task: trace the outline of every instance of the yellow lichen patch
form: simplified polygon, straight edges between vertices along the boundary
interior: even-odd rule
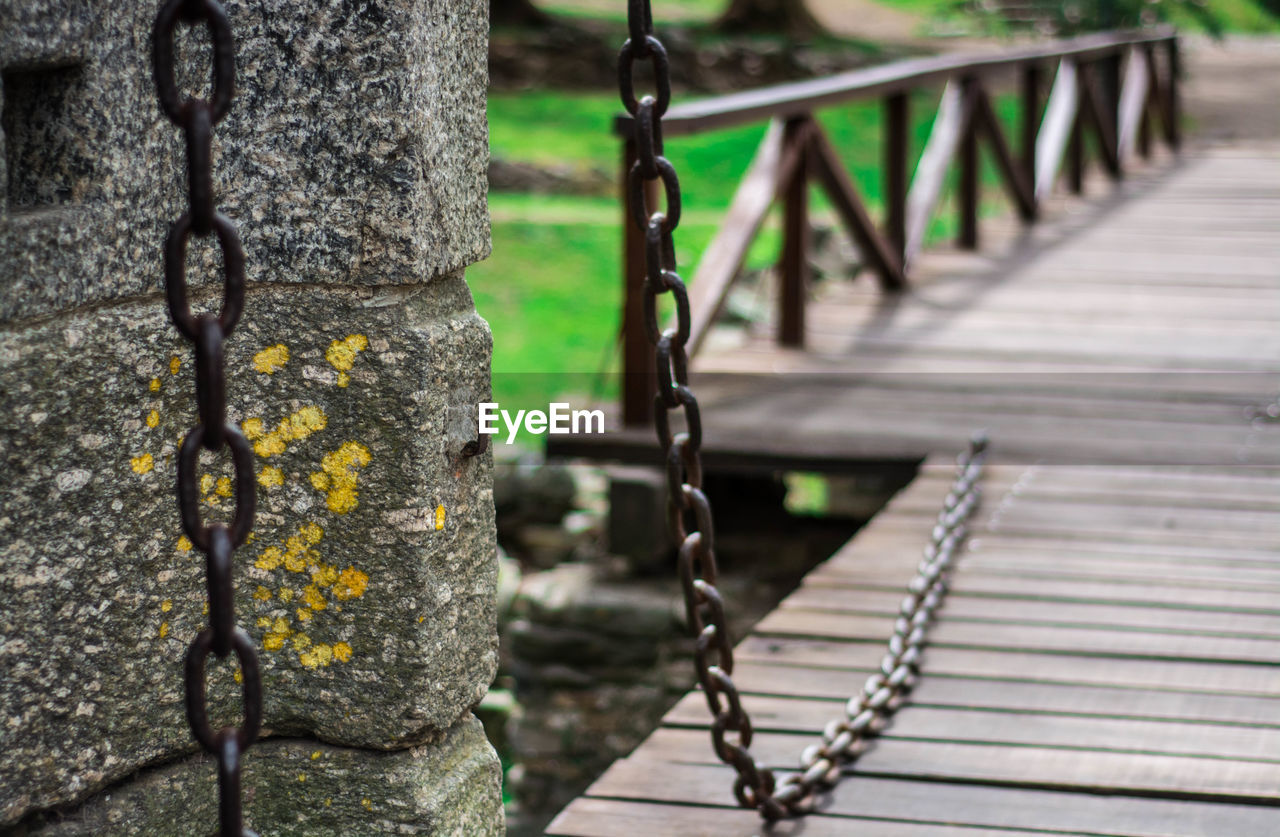
[[[154,460],[152,454],[145,453],[139,456],[131,458],[131,467],[134,472],[141,475],[146,474],[152,471],[154,467]]]
[[[362,806],[367,810],[372,810],[372,801],[368,798],[363,798],[361,801]]]
[[[243,672],[241,669],[237,669],[232,676],[237,684],[243,683]]]
[[[303,572],[307,566],[308,551],[301,539],[295,536],[286,539],[286,548],[283,558],[283,562],[286,569],[291,572]]]
[[[435,514],[435,529],[439,531],[444,529],[446,514],[445,507],[441,503],[437,508]]]
[[[301,782],[305,782],[306,778],[305,774],[304,774],[299,773],[297,777],[297,781]]]
[[[181,367],[181,360],[177,355],[171,357],[169,368],[171,375],[177,375]]]
[[[269,630],[264,634],[263,641],[263,647],[267,650],[280,650],[283,646],[286,640],[289,639],[293,632],[287,620],[282,617],[278,617],[271,625]]]
[[[302,440],[327,427],[327,415],[317,406],[306,406],[282,420],[274,431],[266,432],[262,420],[258,418],[251,418],[242,423],[242,429],[248,439],[253,442],[255,452],[264,459],[285,453],[289,442]]]
[[[299,655],[300,662],[306,667],[310,669],[315,669],[321,667],[327,667],[332,663],[334,656],[332,648],[326,644],[316,644],[308,650],[302,651]]]
[[[257,623],[256,623],[259,628],[268,628],[271,624],[271,618],[264,616],[262,616],[257,619]]]
[[[314,583],[320,586],[325,587],[331,586],[338,580],[339,576],[337,567],[321,562],[312,569],[311,577]]]
[[[173,604],[172,600],[166,599],[161,604],[161,608],[162,612],[168,612],[172,610]]]
[[[301,652],[306,650],[311,646],[312,642],[309,636],[301,631],[292,636],[292,643],[294,650]]]
[[[228,498],[232,496],[233,490],[231,479],[225,476],[218,478],[214,489],[216,494],[221,497]]]
[[[266,586],[259,585],[254,594],[254,599],[260,601],[268,601],[273,597],[271,592]]]
[[[161,639],[166,638],[170,630],[170,625],[168,621],[166,621],[161,623],[158,630],[158,635]]]
[[[307,522],[299,529],[299,533],[309,546],[315,546],[323,539],[324,531],[319,525],[314,522]]]
[[[277,344],[256,353],[252,359],[253,367],[257,372],[270,375],[284,367],[290,357],[288,347],[283,344]]]
[[[350,441],[343,444],[338,450],[327,454],[321,460],[321,471],[311,473],[310,480],[316,490],[325,493],[328,507],[334,513],[345,514],[358,506],[357,478],[359,469],[364,467],[371,461],[371,455],[367,447],[357,441]]]
[[[206,497],[214,492],[217,484],[217,480],[214,476],[207,474],[201,475],[199,487],[201,495]]]
[[[161,382],[159,378],[153,378],[149,383],[149,387],[150,391],[155,392],[160,390],[161,386]]]
[[[322,755],[321,751],[314,751],[309,758],[313,761],[318,760]]]
[[[255,566],[260,569],[268,571],[278,568],[283,562],[283,552],[279,547],[271,546],[262,551],[255,562]]]
[[[333,596],[340,601],[344,601],[363,596],[368,583],[368,575],[352,566],[342,571],[333,589]]]
[[[146,425],[150,428],[154,428],[158,426],[160,417],[158,411],[153,409],[147,414],[145,421]]]
[[[305,604],[310,608],[317,611],[326,609],[328,605],[327,601],[320,592],[316,584],[304,586],[302,593],[302,598]]]
[[[340,662],[345,663],[351,659],[352,655],[352,648],[347,642],[339,642],[333,645],[333,657]]]
[[[260,485],[265,488],[277,487],[283,484],[284,478],[282,470],[273,466],[265,466],[259,473],[257,478]]]
[[[296,616],[300,622],[308,622],[312,617],[312,611],[306,608],[299,608],[296,612]]]
[[[191,540],[186,536],[184,535],[179,537],[176,547],[180,552],[190,552],[193,547]]]
[[[352,334],[341,340],[336,340],[331,343],[325,354],[326,358],[339,373],[336,382],[339,387],[345,387],[349,385],[350,379],[348,373],[353,367],[356,355],[367,348],[369,344],[366,336],[358,334]]]
[[[324,532],[319,526],[312,522],[308,522],[299,528],[298,534],[287,537],[283,546],[268,546],[259,554],[254,566],[267,571],[275,570],[282,565],[291,572],[304,572],[309,566],[313,569],[322,565],[317,552],[312,548],[322,540]]]
[[[292,588],[282,587],[277,591],[277,595],[280,600],[284,602],[288,602],[292,600],[296,592]]]

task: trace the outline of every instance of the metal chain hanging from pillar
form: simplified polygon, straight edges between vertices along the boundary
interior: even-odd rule
[[[618,73],[622,103],[632,118],[638,159],[629,173],[626,198],[634,224],[645,234],[646,278],[643,287],[645,326],[655,351],[658,390],[654,405],[654,425],[666,459],[670,530],[678,544],[678,564],[689,627],[695,638],[695,669],[713,718],[710,732],[716,756],[737,771],[733,791],[740,805],[757,809],[767,821],[810,811],[816,791],[837,781],[843,764],[856,757],[902,703],[918,675],[918,663],[928,625],[945,594],[947,572],[966,535],[966,523],[980,499],[979,481],[986,447],[986,439],[978,436],[958,461],[958,472],[935,526],[917,575],[908,587],[882,666],[847,707],[847,716],[826,726],[823,743],[805,749],[800,771],[778,783],[772,771],[751,757],[752,724],[731,677],[735,661],[722,597],[715,587],[717,576],[711,508],[701,488],[701,421],[697,402],[688,384],[687,344],[691,321],[687,290],[677,272],[673,233],[681,217],[681,197],[677,174],[664,154],[661,121],[671,101],[668,55],[654,34],[649,0],[628,0],[629,38],[620,51]],[[657,96],[636,97],[633,75],[634,64],[647,59],[653,68]],[[675,306],[675,327],[662,330],[658,324],[657,297],[670,292]],[[666,200],[666,211],[648,205],[647,186],[660,180]],[[671,433],[670,411],[678,409],[685,415],[685,432]],[[695,528],[685,526],[691,514]]]
[[[680,187],[674,167],[663,155],[661,118],[668,108],[671,94],[667,52],[654,35],[649,0],[628,0],[629,38],[620,51],[618,73],[622,103],[633,118],[638,159],[629,174],[627,197],[633,222],[645,235],[646,278],[643,290],[646,328],[655,350],[658,384],[654,407],[656,431],[666,457],[670,528],[679,546],[679,567],[689,627],[695,637],[695,670],[714,718],[711,731],[715,755],[738,772],[733,792],[743,807],[758,808],[771,820],[787,813],[774,799],[774,774],[755,762],[749,751],[753,730],[731,677],[735,660],[723,600],[715,586],[717,574],[711,508],[702,488],[700,452],[702,433],[698,404],[688,385],[686,348],[691,324],[687,289],[676,271],[673,233],[679,223],[681,211]],[[647,59],[653,68],[657,95],[637,98],[633,77],[635,63]],[[657,296],[670,292],[676,308],[676,328],[661,330],[658,322]],[[666,200],[665,212],[647,204],[646,185],[660,179]],[[681,408],[687,429],[673,435],[668,412]],[[686,528],[686,517],[691,514],[696,528]]]
[[[234,85],[234,45],[227,13],[216,0],[167,0],[159,11],[153,28],[152,55],[154,76],[161,110],[184,134],[187,156],[189,208],[170,228],[164,251],[164,272],[168,311],[176,329],[194,345],[198,425],[187,434],[180,448],[177,465],[177,495],[183,532],[206,557],[209,624],[192,641],[185,658],[186,713],[194,738],[218,760],[220,837],[253,837],[243,826],[241,787],[241,756],[259,735],[262,711],[261,676],[253,640],[235,623],[231,553],[245,542],[254,522],[256,491],[251,448],[238,427],[227,422],[223,345],[241,316],[244,303],[244,254],[234,222],[215,210],[211,168],[212,129],[229,111]],[[188,237],[205,237],[213,233],[223,254],[224,288],[221,313],[196,315],[190,310],[185,272]],[[212,90],[210,101],[190,96],[180,98],[175,77],[174,36],[177,23],[207,26],[213,47]],[[199,511],[198,462],[201,448],[215,453],[229,447],[235,472],[234,487],[235,511],[230,525],[203,522]],[[240,666],[243,694],[243,726],[214,730],[210,725],[206,695],[206,663],[210,652],[222,660],[234,652]]]

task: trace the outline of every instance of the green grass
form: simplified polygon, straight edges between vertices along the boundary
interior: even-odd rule
[[[621,208],[614,198],[494,193],[489,197],[493,223],[493,257],[467,271],[478,309],[494,327],[494,397],[507,408],[544,408],[551,397],[567,396],[575,403],[615,395],[615,349],[620,313]],[[557,163],[617,173],[619,146],[610,129],[619,105],[611,95],[539,92],[491,95],[489,113],[491,146],[495,157],[543,164]],[[676,236],[681,273],[687,279],[716,231],[764,132],[763,124],[668,140],[666,153],[679,173],[685,202],[683,220]],[[819,113],[821,123],[874,217],[882,216],[881,104],[870,100]],[[927,138],[937,106],[937,92],[921,92],[912,98],[913,165]],[[764,267],[776,258],[780,237],[775,219],[766,226],[748,258],[748,267]],[[993,167],[984,158],[984,212],[998,211],[1002,200]],[[954,234],[954,214],[943,204],[929,236],[934,239]],[[1014,124],[1018,105],[1012,97],[996,97],[997,110],[1006,126]],[[813,203],[815,216],[829,215],[827,203],[815,188]]]
[[[727,0],[652,0],[653,18],[669,23],[707,22],[719,15],[727,6]],[[568,16],[626,22],[627,4],[621,0],[546,0],[537,4],[550,13]]]
[[[1256,0],[1206,0],[1207,12],[1216,17],[1224,33],[1261,34],[1280,32],[1280,18],[1267,12]],[[1205,32],[1206,28],[1201,18],[1191,12],[1182,4],[1166,2],[1169,22],[1188,32]]]
[[[1269,13],[1255,0],[1206,0],[1205,7],[1220,23],[1224,32],[1254,34],[1280,32],[1280,19]],[[668,24],[697,24],[712,21],[727,8],[728,0],[653,0],[654,18]],[[544,0],[538,4],[553,14],[623,23],[626,17],[626,4],[618,0]],[[879,0],[878,5],[917,16],[926,30],[929,24],[945,20],[964,20],[963,4],[957,0]],[[1168,20],[1188,32],[1206,32],[1203,18],[1189,11],[1185,3],[1157,0],[1157,4],[1165,10]]]

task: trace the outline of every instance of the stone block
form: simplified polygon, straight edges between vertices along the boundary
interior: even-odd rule
[[[485,117],[487,0],[386,0],[375,2],[257,0],[226,3],[236,43],[237,93],[230,113],[214,130],[214,182],[218,201],[238,224],[246,250],[249,282],[348,285],[417,284],[483,259],[490,247],[485,197],[488,154]],[[182,134],[160,114],[151,78],[149,40],[159,0],[119,0],[106,7],[88,0],[0,0],[0,68],[3,82],[0,161],[12,170],[0,182],[0,323],[159,290],[159,253],[167,228],[186,208]],[[207,84],[209,47],[187,34],[179,40],[180,79],[188,90]],[[207,267],[217,259],[213,248],[201,248],[191,258]],[[192,270],[193,283],[214,283],[213,270]]]
[[[606,543],[609,553],[624,557],[633,570],[642,573],[662,572],[673,568],[671,539],[667,532],[665,476],[659,470],[637,467],[614,467],[609,470],[609,506]]]
[[[470,716],[431,746],[388,752],[372,752],[295,740],[271,740],[254,747],[246,757],[243,781],[246,825],[263,833],[305,837],[380,834],[483,837],[502,834],[500,764],[478,721]],[[202,753],[153,770],[93,798],[74,811],[29,823],[30,834],[42,837],[188,837],[213,833],[217,823],[216,762]]]
[[[415,288],[257,288],[248,294],[245,317],[227,344],[229,418],[245,430],[255,449],[259,510],[251,542],[236,552],[237,614],[261,652],[265,699],[264,735],[309,736],[352,747],[399,748],[436,739],[481,699],[496,670],[497,648],[494,604],[497,568],[489,456],[465,460],[458,452],[475,433],[476,404],[489,398],[490,335],[458,273]],[[190,349],[167,323],[162,301],[154,299],[97,308],[0,332],[0,623],[0,827],[34,809],[72,803],[144,766],[194,751],[182,708],[181,662],[187,644],[205,623],[205,563],[181,534],[174,492],[175,452],[180,439],[196,422]],[[229,460],[204,455],[200,505],[209,520],[229,518]],[[210,691],[214,719],[236,718],[239,694],[229,666],[211,662]]]

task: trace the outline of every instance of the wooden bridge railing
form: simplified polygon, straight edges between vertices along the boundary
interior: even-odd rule
[[[988,143],[1003,184],[1023,221],[1035,221],[1041,200],[1050,192],[1064,163],[1069,189],[1080,192],[1086,160],[1086,131],[1093,134],[1104,169],[1119,179],[1130,156],[1151,154],[1152,114],[1157,114],[1166,144],[1179,146],[1178,41],[1172,28],[1103,33],[992,54],[949,55],[897,62],[814,80],[768,87],[675,106],[662,119],[667,138],[769,120],[769,128],[737,190],[723,224],[698,264],[689,286],[693,316],[689,355],[700,347],[773,203],[783,203],[782,246],[778,266],[778,341],[785,346],[804,346],[808,274],[808,181],[818,182],[887,293],[904,288],[942,191],[948,167],[957,162],[958,246],[971,249],[978,247],[979,141]],[[884,100],[884,222],[877,226],[813,113],[818,109],[877,96]],[[639,291],[645,278],[643,237],[625,217],[622,416],[626,426],[649,423],[655,380]],[[943,84],[939,109],[913,177],[908,178],[911,91]],[[1019,74],[1021,106],[1017,154],[1005,136],[987,91],[991,78]],[[623,186],[637,158],[629,116],[620,116],[614,129],[623,140]],[[1042,100],[1046,68],[1057,65],[1047,100]]]

